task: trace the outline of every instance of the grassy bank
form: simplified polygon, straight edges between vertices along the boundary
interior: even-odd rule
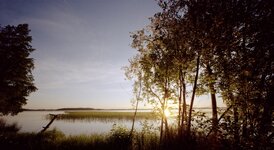
[[[94,135],[89,135],[67,136],[63,133],[55,129],[41,133],[18,133],[18,128],[16,124],[9,125],[0,120],[0,148],[4,150],[68,150],[111,150],[109,149],[118,150],[178,150],[182,149],[187,150],[201,150],[199,149],[207,150],[213,149],[217,150],[244,149],[274,149],[273,145],[259,145],[255,147],[246,142],[243,144],[234,142],[233,138],[226,138],[225,135],[218,135],[216,139],[212,136],[208,136],[200,131],[201,126],[198,131],[195,127],[190,134],[185,135],[182,133],[179,137],[177,128],[171,125],[168,131],[163,136],[161,142],[160,140],[159,128],[151,128],[154,126],[145,121],[142,125],[142,130],[136,132],[135,130],[132,135],[127,128],[118,125],[114,125],[110,132],[106,134]],[[260,140],[256,143],[260,144]]]
[[[188,140],[184,139],[183,141],[178,139],[175,135],[171,137],[160,143],[159,137],[156,133],[150,132],[149,133],[143,132],[135,132],[131,138],[130,133],[127,129],[118,127],[110,132],[109,134],[103,135],[89,135],[69,136],[65,136],[62,132],[55,130],[48,131],[42,134],[28,133],[19,133],[0,135],[0,145],[1,149],[10,150],[22,149],[25,150],[89,150],[111,150],[109,149],[118,150],[159,150],[186,149],[210,149],[210,141],[207,141],[203,138],[192,138]]]
[[[89,135],[67,136],[63,133],[55,129],[47,131],[43,133],[18,133],[18,126],[14,124],[10,125],[5,123],[6,122],[0,119],[0,148],[4,150],[70,150],[108,150],[112,149],[117,150],[155,150],[176,149],[184,147],[194,149],[206,148],[210,142],[203,142],[204,138],[191,138],[188,140],[180,138],[177,138],[176,131],[170,130],[171,136],[166,137],[164,141],[160,142],[159,135],[158,131],[151,128],[149,124],[144,124],[142,130],[138,132],[133,131],[133,134],[130,133],[129,129],[119,125],[114,125],[110,132],[106,134],[94,135]]]
[[[94,135],[89,135],[67,136],[63,133],[55,129],[47,131],[43,133],[18,133],[17,126],[15,125],[8,125],[4,122],[0,120],[0,148],[4,150],[91,150],[111,150],[109,149],[118,150],[178,150],[182,149],[187,150],[197,150],[204,149],[202,150],[214,149],[218,150],[241,149],[273,149],[272,145],[266,146],[260,146],[255,148],[247,145],[238,145],[237,147],[233,147],[233,139],[219,138],[217,140],[211,137],[209,137],[194,130],[190,135],[185,135],[183,134],[179,136],[176,128],[170,127],[168,134],[164,135],[162,141],[160,141],[159,132],[157,129],[151,129],[150,124],[144,124],[142,130],[137,132],[130,133],[129,129],[118,125],[114,125],[110,132],[106,134]]]
[[[66,114],[60,114],[57,119],[62,120],[74,120],[78,119],[89,120],[98,120],[98,119],[107,121],[108,120],[112,120],[116,119],[123,120],[132,120],[133,116],[134,116],[134,112],[112,112],[96,111],[92,111],[86,112],[78,111],[76,112],[68,111],[64,113]],[[136,119],[154,119],[156,118],[154,114],[151,112],[138,112],[136,115]]]

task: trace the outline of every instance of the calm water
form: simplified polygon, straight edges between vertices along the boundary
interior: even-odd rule
[[[113,126],[113,124],[122,125],[130,129],[132,124],[132,121],[126,120],[104,121],[106,120],[78,120],[74,121],[62,120],[55,120],[49,129],[53,129],[55,128],[61,131],[67,135],[93,134],[102,134],[109,133]],[[49,121],[46,117],[49,114],[60,114],[65,112],[63,111],[24,111],[15,116],[6,116],[2,117],[8,122],[6,123],[17,123],[20,128],[20,132],[38,132],[42,130],[44,125],[45,126],[47,125]],[[141,122],[145,120],[138,121],[137,120],[135,126],[136,130],[141,130],[142,128]],[[155,121],[149,121],[149,124],[159,125],[159,122]],[[210,115],[210,109],[204,109],[203,112],[209,112],[206,114]]]
[[[113,126],[113,124],[122,125],[130,129],[132,124],[132,122],[131,121],[119,120],[112,121],[98,120],[78,120],[74,121],[62,120],[55,120],[51,125],[49,129],[53,129],[55,128],[61,131],[67,135],[91,134],[100,134],[109,133]],[[20,132],[38,132],[42,130],[44,125],[45,127],[49,122],[49,120],[45,118],[49,114],[60,114],[65,112],[63,111],[24,111],[15,116],[6,116],[2,117],[8,122],[6,123],[17,123],[20,128]],[[135,126],[137,130],[141,130],[142,126],[141,125],[141,121],[137,121],[135,125]]]

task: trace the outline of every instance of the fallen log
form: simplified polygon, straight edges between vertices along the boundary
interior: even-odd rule
[[[52,118],[50,122],[44,127],[43,128],[39,133],[42,133],[46,131],[57,117],[59,116],[55,114],[49,114]]]

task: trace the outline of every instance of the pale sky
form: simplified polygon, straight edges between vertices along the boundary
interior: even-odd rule
[[[22,23],[28,23],[31,30],[30,35],[33,37],[32,46],[37,50],[30,56],[35,59],[35,68],[33,73],[38,91],[32,94],[28,97],[28,101],[24,108],[52,108],[75,107],[110,108],[131,108],[132,90],[132,83],[125,79],[124,72],[121,68],[129,64],[128,59],[135,55],[136,51],[130,47],[131,42],[130,33],[142,28],[149,24],[149,17],[152,17],[156,12],[160,11],[156,1],[152,0],[0,0],[0,22],[1,26],[9,25],[16,25]],[[208,95],[195,101],[195,106],[210,106]]]

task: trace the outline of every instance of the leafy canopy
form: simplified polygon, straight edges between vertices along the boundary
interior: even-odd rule
[[[33,83],[34,79],[31,71],[34,69],[33,58],[29,58],[30,53],[34,51],[31,45],[32,37],[28,35],[30,31],[27,24],[19,24],[18,26],[14,26],[8,25],[4,27],[0,27],[0,113],[6,115],[10,113],[13,114],[17,114],[21,110],[22,106],[26,104],[27,99],[26,97],[32,92],[37,90]]]

